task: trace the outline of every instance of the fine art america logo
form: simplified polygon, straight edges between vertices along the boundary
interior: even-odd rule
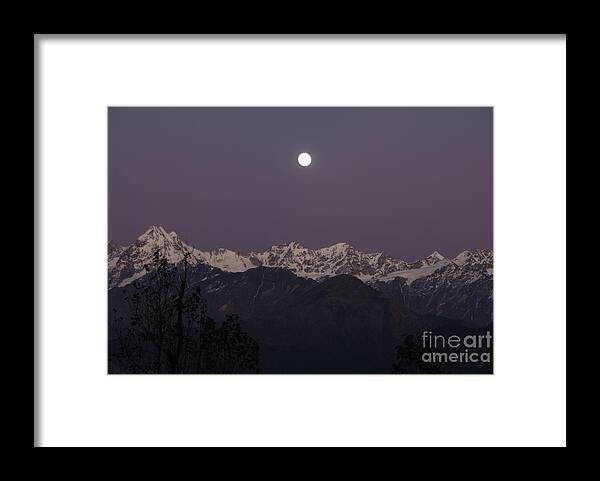
[[[423,352],[421,362],[430,363],[490,363],[491,359],[492,335],[488,330],[486,334],[460,336],[456,335],[445,336],[440,334],[433,334],[432,331],[424,331],[421,336]]]

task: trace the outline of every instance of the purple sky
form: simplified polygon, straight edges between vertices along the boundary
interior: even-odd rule
[[[361,251],[382,251],[406,261],[421,258],[436,250],[450,257],[465,249],[492,248],[493,109],[487,108],[114,108],[108,110],[109,154],[108,174],[109,212],[109,239],[124,245],[130,243],[152,224],[176,231],[183,240],[201,249],[224,247],[242,251],[261,250],[294,240],[311,249],[346,241]],[[296,156],[304,150],[313,156],[312,166],[300,168]]]

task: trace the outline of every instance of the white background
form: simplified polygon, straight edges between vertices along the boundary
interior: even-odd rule
[[[48,446],[308,446],[555,446],[566,444],[566,353],[566,43],[564,38],[520,39],[379,38],[375,39],[218,39],[214,38],[138,39],[65,38],[37,37],[39,175],[39,320],[39,445]],[[491,376],[114,376],[106,375],[107,109],[108,105],[255,106],[281,105],[342,106],[495,106],[495,374]]]

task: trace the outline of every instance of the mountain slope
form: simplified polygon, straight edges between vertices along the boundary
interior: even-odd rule
[[[385,293],[387,297],[400,299],[409,309],[419,314],[430,314],[447,318],[467,321],[472,325],[483,326],[493,322],[493,252],[488,250],[478,250],[474,252],[465,251],[452,260],[441,261],[432,267],[423,267],[386,276],[371,283],[373,287]]]
[[[375,373],[390,372],[396,346],[406,323],[412,314],[353,276],[339,275],[320,282],[298,276],[286,269],[261,267],[241,272],[224,272],[199,263],[189,271],[192,286],[199,286],[208,308],[209,315],[219,322],[229,314],[238,314],[244,330],[260,342],[261,369],[269,373]],[[143,288],[145,280],[141,278],[138,286],[132,284],[108,291],[110,310],[130,319],[126,298]],[[109,341],[117,338],[115,327],[109,333]]]
[[[152,257],[158,249],[170,264],[179,264],[186,254],[191,267],[205,266],[199,272],[211,272],[212,284],[205,286],[209,290],[217,290],[217,282],[228,283],[233,279],[253,285],[260,275],[270,287],[251,294],[259,297],[271,289],[280,289],[276,284],[285,280],[285,274],[274,271],[284,270],[302,279],[322,282],[328,279],[346,275],[354,277],[381,292],[385,292],[388,298],[400,301],[416,314],[429,314],[455,319],[462,319],[484,324],[492,321],[493,262],[493,252],[488,250],[464,251],[453,259],[448,259],[436,251],[424,259],[410,263],[395,259],[382,253],[364,253],[345,243],[340,243],[319,249],[308,249],[295,242],[273,246],[265,252],[242,253],[226,249],[202,251],[184,243],[175,232],[168,232],[161,227],[152,226],[129,246],[120,246],[110,241],[108,248],[108,288],[126,286],[146,274],[145,266],[151,263]],[[246,311],[250,306],[237,306],[232,312]],[[239,279],[226,274],[247,273]]]

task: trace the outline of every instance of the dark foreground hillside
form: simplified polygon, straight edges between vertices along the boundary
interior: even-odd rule
[[[404,373],[484,373],[492,371],[492,363],[460,363],[438,362],[433,366],[419,361],[423,353],[419,337],[425,329],[443,336],[457,335],[462,337],[472,334],[482,335],[492,328],[490,323],[450,320],[439,316],[413,312],[407,306],[402,296],[393,290],[383,291],[368,286],[354,276],[339,275],[320,282],[298,276],[286,269],[260,267],[237,273],[226,272],[200,264],[188,272],[189,288],[198,290],[206,309],[206,316],[219,326],[231,316],[238,316],[241,331],[258,344],[260,373],[321,373],[388,374],[393,372]],[[131,320],[131,296],[150,280],[144,277],[137,284],[109,290],[109,311],[114,319],[109,324],[109,372],[135,372],[131,365],[125,365],[116,360],[121,345],[118,341],[119,333]],[[453,350],[437,346],[437,350],[441,352]],[[152,351],[152,346],[148,345],[147,350]]]

